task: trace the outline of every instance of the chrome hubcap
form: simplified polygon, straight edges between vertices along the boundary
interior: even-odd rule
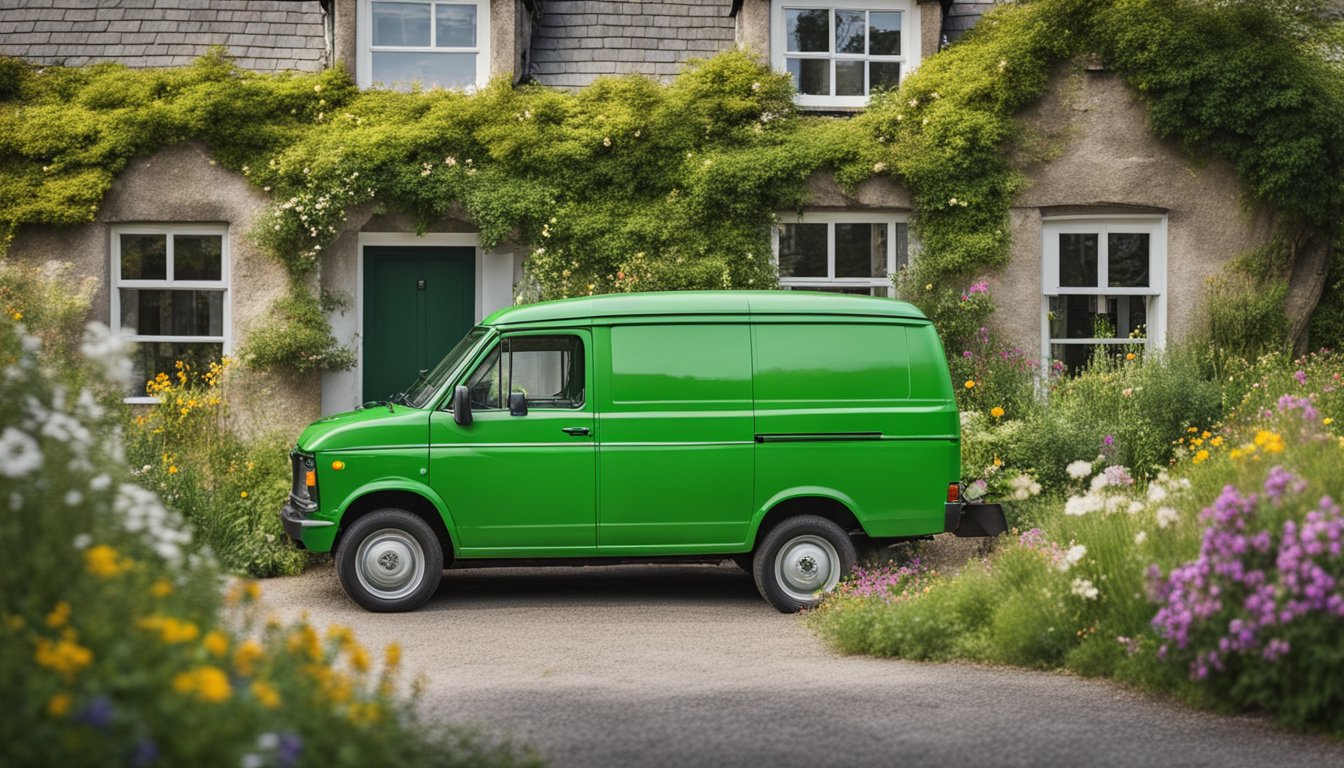
[[[396,529],[382,529],[372,533],[362,541],[356,552],[355,571],[361,586],[377,597],[389,600],[402,598],[412,593],[422,583],[425,572],[425,557],[422,549],[414,537],[404,531]]]
[[[819,593],[833,589],[840,579],[840,561],[834,547],[823,538],[813,535],[803,535],[790,540],[778,551],[774,565],[776,580],[785,593],[795,600],[806,603],[815,603]]]

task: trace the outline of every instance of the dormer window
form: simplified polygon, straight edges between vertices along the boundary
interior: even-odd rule
[[[489,3],[485,0],[456,0],[452,2],[435,2],[431,0],[364,0],[360,5],[359,33],[360,43],[357,65],[358,81],[362,87],[385,87],[405,90],[414,86],[467,89],[484,85],[489,78]]]
[[[796,3],[777,2],[773,10],[772,63],[776,70],[788,72],[792,78],[800,107],[856,108],[864,106],[873,92],[897,87],[902,79],[919,60],[919,8],[908,0],[837,0],[833,2],[802,0]]]

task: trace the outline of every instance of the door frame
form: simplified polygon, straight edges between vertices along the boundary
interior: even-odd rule
[[[364,307],[365,247],[395,246],[400,247],[471,247],[474,251],[473,282],[473,317],[478,320],[482,317],[484,252],[480,245],[479,233],[427,233],[419,236],[412,232],[359,232],[358,237],[356,272],[355,319],[356,323],[356,361],[354,371],[354,382],[362,397],[364,358]]]

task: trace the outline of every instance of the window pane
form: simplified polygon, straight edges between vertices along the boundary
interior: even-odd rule
[[[1050,310],[1049,323],[1051,339],[1086,338],[1113,338],[1114,325],[1111,320],[1097,314],[1098,296],[1051,296],[1049,300]]]
[[[909,229],[907,224],[898,222],[895,226],[895,267],[898,271],[909,266]]]
[[[854,61],[840,60],[835,62],[835,69],[836,85],[835,96],[865,96],[864,77],[865,62],[861,61]]]
[[[121,234],[120,238],[121,260],[121,278],[129,280],[162,280],[167,278],[167,235],[147,235]]]
[[[497,344],[468,381],[469,401],[473,408],[496,409],[501,407],[502,398],[501,393],[503,381],[500,350],[503,344]]]
[[[1118,358],[1130,352],[1134,352],[1143,349],[1143,345],[1127,344],[1053,344],[1051,348],[1051,358],[1063,362],[1067,373],[1071,375],[1081,372],[1093,361],[1098,354],[1102,354],[1112,359]]]
[[[476,46],[476,5],[458,5],[440,4],[435,6],[436,36],[435,43],[437,47],[456,47],[471,48]]]
[[[405,46],[428,47],[430,43],[430,4],[424,3],[373,2],[373,12],[372,43],[376,46]]]
[[[859,224],[837,223],[835,227],[836,247],[836,270],[835,277],[851,278],[856,277],[886,277],[886,225],[866,223]]]
[[[827,224],[808,223],[806,224],[785,224],[781,226],[779,242],[779,271],[781,277],[828,277],[827,260]]]
[[[835,38],[836,42],[835,51],[842,53],[865,54],[865,12],[837,10],[835,14]]]
[[[510,354],[502,371],[508,393],[520,392],[526,395],[529,407],[554,408],[573,408],[581,406],[584,400],[584,362],[582,341],[577,337],[572,335],[519,337],[507,340]],[[501,406],[508,406],[505,399]]]
[[[373,52],[373,81],[384,84],[406,87],[417,83],[426,87],[462,87],[476,83],[476,53],[404,52]]]
[[[786,50],[790,52],[828,52],[829,22],[829,9],[787,9],[785,13],[786,35]]]
[[[222,276],[222,236],[212,235],[174,235],[174,280],[220,280]]]
[[[224,291],[181,291],[124,289],[120,289],[121,325],[139,335],[214,336],[223,336]]]
[[[901,55],[901,20],[902,14],[898,12],[875,12],[869,13],[868,26],[869,46],[868,53],[872,55]]]
[[[1112,287],[1148,287],[1150,283],[1149,273],[1150,235],[1146,233],[1109,233],[1108,238],[1108,284]]]
[[[898,87],[900,78],[901,62],[884,62],[872,61],[868,63],[869,69],[869,86],[870,92],[881,90],[889,90]]]
[[[132,382],[130,396],[145,396],[145,382],[153,379],[157,373],[165,373],[171,376],[176,373],[176,362],[181,361],[200,373],[207,370],[210,363],[223,357],[223,344],[218,342],[179,343],[175,342],[139,342],[132,356]]]
[[[786,60],[788,70],[792,77],[795,89],[801,94],[812,95],[830,95],[830,59],[802,59],[790,58]]]
[[[1061,287],[1098,287],[1098,235],[1094,233],[1060,233],[1059,238],[1059,278]]]
[[[1116,324],[1116,338],[1146,338],[1147,332],[1147,322],[1149,296],[1121,296],[1110,298],[1110,311]]]

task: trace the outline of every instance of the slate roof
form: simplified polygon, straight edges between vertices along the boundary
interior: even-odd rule
[[[995,6],[997,2],[968,2],[964,0],[952,0],[951,4],[945,3],[943,26],[943,34],[948,43],[955,42],[968,30],[976,24],[982,15]]]
[[[322,13],[318,1],[286,2],[278,0],[0,0],[0,55],[21,57],[42,64],[83,65],[115,60],[133,67],[162,67],[186,64],[203,54],[211,45],[225,45],[242,68],[261,71],[293,69],[315,72],[324,66],[327,56]]]
[[[675,75],[686,59],[707,57],[734,46],[735,20],[728,15],[730,4],[724,0],[613,1],[593,0],[541,0],[541,15],[534,28],[529,74],[540,84],[562,87],[581,87],[604,74],[641,73],[665,80]]]

